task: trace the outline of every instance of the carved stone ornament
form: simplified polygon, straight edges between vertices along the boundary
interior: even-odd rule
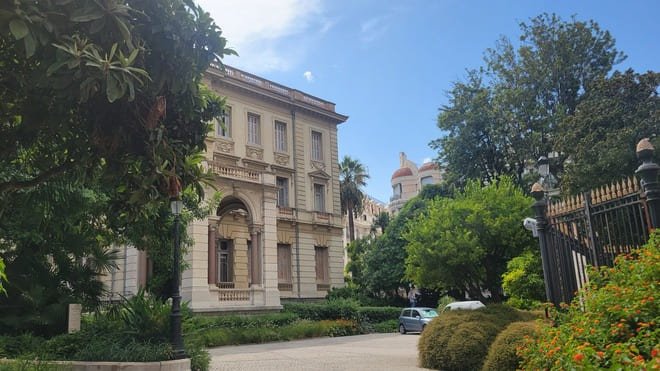
[[[313,168],[319,170],[325,170],[325,163],[316,161],[312,161],[311,163]]]
[[[234,143],[230,141],[223,140],[219,140],[215,142],[215,147],[216,151],[223,153],[233,153],[234,151]]]
[[[247,146],[246,147],[246,154],[248,158],[256,159],[259,160],[263,160],[263,149],[257,147]]]
[[[275,160],[275,162],[280,165],[285,166],[289,164],[289,161],[290,157],[288,154],[276,153],[274,154]]]

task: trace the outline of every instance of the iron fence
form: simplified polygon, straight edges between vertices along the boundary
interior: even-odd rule
[[[543,189],[538,183],[531,189],[536,201],[534,205],[542,257],[547,300],[558,306],[561,302],[570,303],[578,290],[588,282],[588,266],[612,266],[617,255],[627,253],[633,249],[641,247],[648,239],[651,229],[660,227],[660,184],[657,179],[660,166],[652,162],[653,149],[649,142],[642,140],[638,146],[638,156],[643,162],[636,173],[641,178],[641,182],[633,177],[575,196],[547,203]]]

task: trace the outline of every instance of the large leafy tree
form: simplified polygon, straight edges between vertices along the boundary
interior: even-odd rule
[[[76,301],[93,306],[102,290],[97,276],[109,267],[112,244],[129,243],[156,257],[171,256],[171,217],[167,211],[170,190],[182,183],[184,200],[189,210],[197,213],[202,194],[199,182],[205,178],[199,164],[209,120],[219,115],[222,102],[201,85],[202,75],[210,65],[232,51],[208,14],[188,0],[135,0],[119,1],[68,0],[64,1],[17,1],[0,3],[0,256],[5,260],[8,279],[6,299],[0,297],[1,312],[41,322],[27,325],[45,334],[62,330],[62,308],[67,302]],[[169,271],[170,259],[157,259],[156,271]],[[159,282],[156,293],[168,292],[167,282]],[[27,328],[8,320],[3,323],[19,331]]]
[[[354,219],[358,214],[362,212],[364,195],[362,191],[362,187],[366,186],[366,181],[369,177],[364,165],[357,160],[346,155],[339,164],[340,172],[339,176],[340,180],[340,196],[342,213],[348,215],[349,229],[349,238],[351,242],[355,240],[355,236]]]
[[[398,213],[391,218],[383,216],[383,220],[388,220],[383,230],[383,234],[370,241],[361,251],[359,261],[361,265],[357,267],[361,272],[360,280],[354,280],[355,283],[371,296],[378,297],[384,296],[391,298],[397,297],[399,288],[408,286],[409,281],[405,278],[405,261],[408,255],[406,247],[407,243],[404,237],[408,221],[414,219],[419,215],[423,214],[432,200],[438,197],[450,197],[453,193],[453,188],[444,183],[440,184],[424,186],[420,194],[410,199]]]
[[[466,293],[473,298],[482,299],[482,289],[488,289],[493,299],[500,300],[501,291],[501,277],[509,260],[534,247],[536,242],[528,231],[523,228],[521,222],[530,212],[531,199],[523,194],[510,178],[505,177],[495,183],[485,186],[476,181],[470,181],[462,192],[457,192],[453,198],[437,198],[432,201],[423,213],[407,223],[407,231],[403,235],[407,243],[407,257],[405,263],[406,277],[419,286],[444,290],[453,290]]]
[[[623,73],[615,72],[612,76],[594,81],[577,106],[575,112],[560,123],[561,140],[555,142],[556,149],[571,156],[566,165],[562,185],[568,192],[573,193],[608,184],[615,180],[631,176],[639,164],[635,154],[635,146],[639,140],[646,137],[651,139],[656,148],[660,148],[660,139],[657,135],[660,121],[660,98],[657,93],[660,86],[660,73],[652,72],[641,74],[629,70]]]
[[[524,176],[530,165],[540,156],[556,150],[556,143],[564,135],[558,128],[560,122],[574,113],[581,98],[594,82],[606,76],[625,56],[616,49],[613,37],[593,21],[584,22],[573,19],[566,21],[555,15],[543,14],[519,25],[522,32],[517,48],[509,39],[502,37],[493,49],[485,51],[485,67],[469,72],[467,82],[456,82],[449,93],[449,103],[440,109],[437,126],[448,134],[430,143],[437,150],[447,172],[448,179],[465,182],[468,178],[477,178],[489,183],[503,175],[513,176],[517,184],[525,184]],[[561,153],[554,170],[557,175],[561,175],[563,162],[570,153]]]

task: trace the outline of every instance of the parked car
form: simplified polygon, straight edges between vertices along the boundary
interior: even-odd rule
[[[454,302],[447,305],[443,308],[442,312],[453,310],[474,310],[478,309],[485,308],[485,306],[482,302],[478,301],[457,301],[459,302]]]
[[[401,313],[399,319],[399,331],[402,335],[408,332],[422,332],[427,324],[434,318],[438,316],[437,312],[434,308],[422,307],[414,307],[410,308],[404,308]]]

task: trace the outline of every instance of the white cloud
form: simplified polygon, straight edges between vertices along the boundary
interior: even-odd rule
[[[305,56],[307,47],[314,44],[308,40],[331,29],[334,23],[323,17],[322,0],[198,0],[199,5],[210,13],[228,41],[228,45],[238,51],[239,57],[228,57],[224,62],[237,67],[245,69],[254,74],[276,70],[283,71],[290,70]]]
[[[312,72],[310,71],[305,71],[303,74],[303,75],[307,82],[313,82],[314,80],[314,76]]]
[[[367,20],[361,23],[360,30],[360,37],[362,41],[367,43],[375,40],[381,37],[386,32],[389,27],[389,16],[379,16]]]

